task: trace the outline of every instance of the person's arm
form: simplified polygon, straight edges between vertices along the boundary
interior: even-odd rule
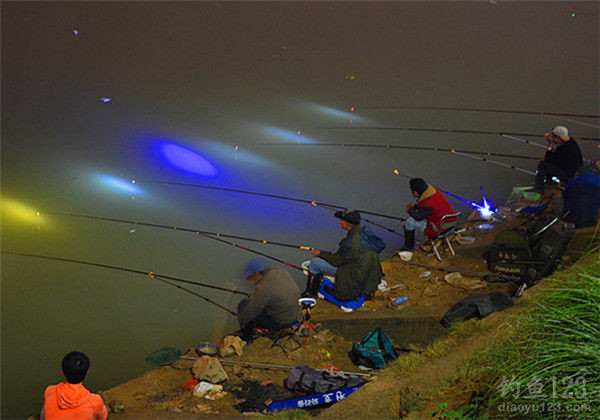
[[[269,296],[265,288],[261,287],[257,287],[246,305],[238,315],[237,315],[240,326],[241,329],[249,322],[254,319],[264,310],[267,305],[269,301]]]
[[[108,410],[101,396],[97,394],[92,394],[97,396],[97,403],[94,412],[94,420],[106,420],[108,416]]]
[[[359,246],[360,248],[360,230],[352,232],[353,233],[340,242],[340,247],[336,253],[326,252],[321,252],[319,257],[325,260],[334,266],[337,267],[344,265],[356,260],[360,257]]]
[[[426,206],[419,207],[415,206],[414,206],[408,210],[408,214],[414,219],[417,221],[420,221],[426,219],[433,214],[433,213],[432,209]]]

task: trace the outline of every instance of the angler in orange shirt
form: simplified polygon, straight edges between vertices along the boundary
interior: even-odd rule
[[[89,358],[83,353],[74,351],[67,354],[62,361],[62,372],[66,381],[46,388],[44,396],[44,405],[41,414],[41,420],[52,420],[56,419],[65,420],[103,420],[107,419],[108,411],[101,397],[97,394],[93,394],[84,387],[82,383],[86,375],[90,365]]]

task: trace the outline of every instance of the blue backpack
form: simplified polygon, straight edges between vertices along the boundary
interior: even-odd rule
[[[360,233],[361,238],[360,245],[361,247],[365,247],[375,252],[376,253],[380,253],[386,246],[385,241],[380,237],[373,232],[369,226],[363,226]]]
[[[389,361],[397,360],[398,356],[388,335],[385,334],[379,327],[365,336],[360,343],[354,343],[349,353],[349,357],[355,365],[378,369],[384,368]]]

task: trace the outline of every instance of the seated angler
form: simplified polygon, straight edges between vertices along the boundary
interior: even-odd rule
[[[348,209],[344,211],[338,211],[333,215],[340,219],[340,225],[342,229],[348,232],[345,238],[339,242],[339,248],[335,253],[316,250],[312,252],[316,258],[312,259],[308,267],[308,273],[307,288],[303,295],[315,297],[321,284],[322,275],[331,275],[335,277],[334,290],[327,290],[332,296],[341,301],[348,301],[358,299],[361,295],[373,293],[381,281],[383,274],[378,254],[361,243],[361,234],[362,228],[360,224],[361,217],[359,211]]]
[[[562,208],[558,215],[563,216],[564,220],[574,223],[577,228],[591,226],[595,226],[598,220],[598,215],[600,208],[600,160],[592,165],[582,167],[573,179],[567,185],[562,194]]]
[[[421,178],[412,178],[409,183],[412,194],[417,200],[416,204],[410,203],[406,205],[406,210],[410,217],[406,220],[404,230],[405,242],[400,251],[406,251],[411,252],[414,250],[415,237],[415,230],[424,231],[428,241],[432,241],[440,234],[439,229],[440,222],[442,217],[454,213],[452,208],[440,191],[436,190],[433,186],[429,185]],[[449,218],[448,221],[452,221],[456,219]]]
[[[247,281],[255,282],[255,288],[249,299],[242,300],[238,306],[238,319],[241,330],[241,338],[246,341],[253,341],[255,327],[260,327],[274,331],[283,329],[290,326],[299,320],[300,308],[298,302],[300,291],[297,285],[291,276],[284,268],[273,268],[267,260],[259,257],[249,261],[243,274]]]
[[[574,177],[576,173],[583,165],[582,153],[576,141],[569,136],[567,127],[562,126],[555,126],[550,132],[545,134],[545,137],[548,142],[548,147],[544,159],[538,164],[535,185],[536,190],[543,190],[544,184],[552,181],[552,178],[557,178],[561,183],[565,184]]]

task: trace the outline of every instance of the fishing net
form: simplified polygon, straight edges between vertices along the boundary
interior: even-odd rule
[[[182,353],[179,349],[166,347],[154,351],[146,356],[145,360],[147,363],[160,366],[169,365],[173,363],[179,359]]]

